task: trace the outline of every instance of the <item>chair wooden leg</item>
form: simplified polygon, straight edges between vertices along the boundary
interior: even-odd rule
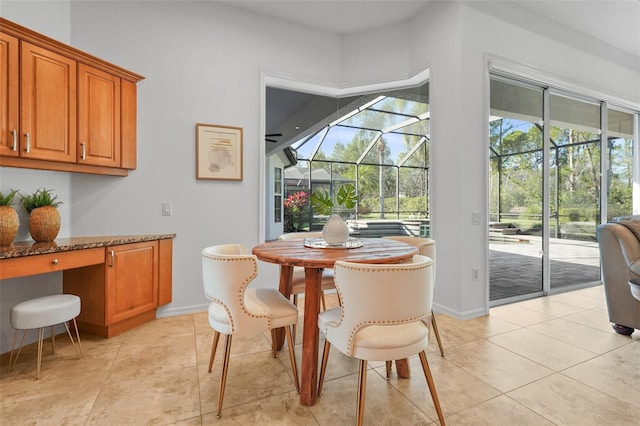
[[[40,379],[40,370],[41,364],[42,350],[44,334],[44,328],[40,328],[39,331],[38,345],[37,360],[36,379]]]
[[[288,325],[285,330],[288,344],[289,348],[289,352],[292,369],[294,379],[296,387],[297,393],[300,394],[300,385],[298,376],[298,372],[297,365],[295,357],[294,346],[290,328]]]
[[[444,418],[440,404],[437,394],[434,381],[428,363],[425,351],[421,351],[419,354],[422,366],[425,376],[432,398],[441,426],[445,426]]]
[[[208,373],[211,373],[214,360],[220,334],[219,332],[214,330],[214,336],[211,351],[209,365],[208,369]]]
[[[232,335],[225,335],[225,351],[223,363],[223,367],[220,386],[217,413],[217,418],[221,418],[221,413],[223,401],[227,375],[229,363],[231,342],[232,340]]]
[[[277,342],[276,344],[277,338],[276,331],[275,329],[271,329],[271,341],[272,357],[275,358],[277,357],[277,347],[276,349]]]
[[[356,422],[357,426],[361,426],[363,423],[363,418],[365,401],[366,387],[367,364],[367,360],[360,360],[358,390],[357,417]]]
[[[386,366],[386,379],[389,380],[390,380],[392,365],[392,361],[387,361],[385,362]]]
[[[321,291],[321,298],[322,310],[325,311],[326,311],[327,307],[325,295],[324,291]]]
[[[323,351],[319,380],[317,392],[317,396],[320,396],[322,390],[326,369],[328,359],[330,350],[330,344],[328,340],[325,340],[325,343]]]
[[[446,356],[445,355],[444,352],[443,347],[438,329],[436,321],[436,318],[432,310],[431,313],[431,322],[440,351],[442,357]]]
[[[292,326],[293,342],[295,346],[296,336],[297,324],[293,324]],[[297,308],[298,299],[298,295],[296,294],[294,295],[293,296],[293,302],[292,302]]]

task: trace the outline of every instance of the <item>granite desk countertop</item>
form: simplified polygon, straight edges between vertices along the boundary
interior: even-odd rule
[[[69,251],[112,246],[117,245],[176,238],[176,234],[145,234],[143,235],[107,236],[85,236],[79,237],[59,238],[51,242],[45,242],[25,241],[15,242],[9,246],[0,246],[0,259],[4,259]]]

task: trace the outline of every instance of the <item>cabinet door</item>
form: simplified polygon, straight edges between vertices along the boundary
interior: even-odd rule
[[[120,78],[83,64],[79,64],[78,69],[79,78],[78,83],[78,163],[114,167],[120,167],[121,159],[121,127],[120,104],[121,94],[120,90],[121,84]]]
[[[19,60],[18,51],[19,44],[18,39],[0,32],[0,155],[17,157],[19,152],[18,147],[18,73],[19,66],[18,61]]]
[[[20,140],[20,156],[26,158],[76,163],[76,108],[77,66],[76,61],[25,42],[21,42]]]
[[[155,310],[158,305],[158,241],[147,242],[114,246],[107,249],[107,325],[118,322],[150,310]]]

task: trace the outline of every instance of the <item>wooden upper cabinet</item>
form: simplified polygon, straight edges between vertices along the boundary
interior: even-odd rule
[[[76,108],[77,64],[74,60],[22,41],[21,49],[20,132],[20,155],[25,158],[67,162],[76,162]]]
[[[0,155],[11,156],[17,157],[19,155],[18,114],[19,103],[18,100],[18,72],[19,42],[17,38],[1,33],[0,34]]]
[[[119,78],[83,64],[79,64],[78,69],[78,163],[115,167],[121,167],[121,117],[120,113],[121,91],[121,82]]]
[[[143,77],[0,17],[0,166],[126,176],[129,170],[136,168],[137,84]]]

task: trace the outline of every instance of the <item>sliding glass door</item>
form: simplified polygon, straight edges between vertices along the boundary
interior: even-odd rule
[[[542,294],[543,288],[543,177],[544,173],[543,152],[543,88],[497,79],[491,79],[490,153],[489,247],[490,251],[490,300],[507,300],[525,295]]]
[[[489,204],[490,300],[492,306],[522,299],[592,285],[600,283],[599,250],[595,230],[599,224],[614,217],[633,214],[634,142],[637,138],[638,114],[609,106],[604,102],[589,100],[576,95],[507,77],[494,75],[490,81],[490,178]]]
[[[609,166],[607,172],[604,177],[606,181],[606,218],[608,222],[616,217],[629,215],[633,213],[632,207],[633,201],[634,135],[636,126],[635,122],[636,114],[616,108],[607,108],[607,149],[605,157],[606,161]]]
[[[598,281],[600,276],[598,244],[596,238],[596,228],[600,223],[601,165],[601,109],[599,103],[593,103],[557,94],[550,94],[549,172],[549,252],[550,290]]]

